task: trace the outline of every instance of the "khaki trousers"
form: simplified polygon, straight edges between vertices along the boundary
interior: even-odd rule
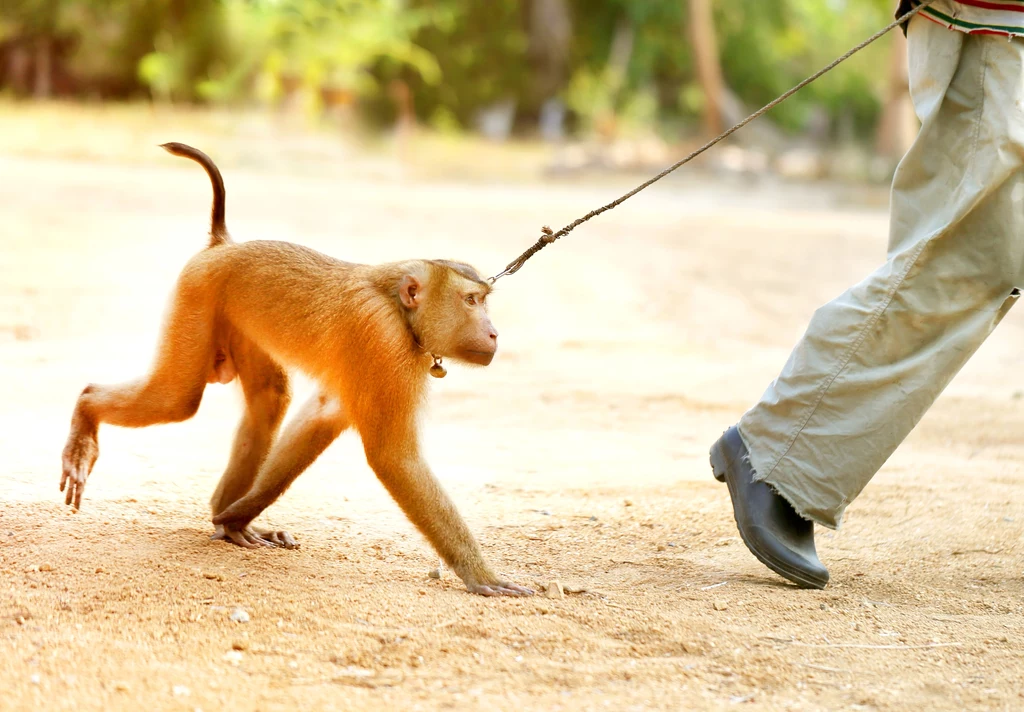
[[[868,277],[816,312],[781,372],[756,405],[743,415],[738,425],[758,480],[767,481],[805,517],[830,528],[838,527],[846,506],[857,496],[1016,301],[1024,258],[1024,39],[964,34],[915,16],[908,30],[910,90],[922,130],[895,173],[891,196],[890,234],[887,261]]]

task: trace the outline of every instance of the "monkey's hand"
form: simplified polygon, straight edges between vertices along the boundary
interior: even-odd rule
[[[211,536],[211,540],[224,540],[246,548],[277,547],[289,549],[298,549],[299,545],[289,532],[281,530],[270,530],[254,527],[250,525],[242,526],[237,526],[230,524],[218,524],[215,529],[215,533]]]
[[[501,580],[495,579],[484,583],[478,583],[470,581],[465,581],[468,591],[474,594],[486,596],[529,596],[534,595],[534,591],[528,588],[524,587]]]
[[[66,493],[65,503],[72,506],[76,509],[80,509],[82,496],[87,479],[97,459],[99,452],[97,439],[94,433],[84,433],[74,429],[69,436],[62,454],[62,473],[59,490]]]

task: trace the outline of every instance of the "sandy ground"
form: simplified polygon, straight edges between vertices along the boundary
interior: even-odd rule
[[[299,538],[302,549],[246,551],[209,539],[207,506],[240,412],[235,386],[211,386],[193,421],[142,430],[102,429],[101,453],[80,514],[67,511],[58,492],[59,458],[75,396],[87,382],[116,382],[140,375],[148,365],[168,290],[180,266],[203,244],[210,188],[197,167],[159,154],[138,163],[0,155],[0,708],[12,710],[615,709],[1024,709],[1024,446],[1024,313],[1012,313],[853,507],[841,532],[819,531],[819,552],[834,576],[825,592],[798,591],[760,566],[737,539],[726,489],[711,480],[706,449],[770,381],[815,307],[870,270],[885,252],[884,208],[852,205],[842,191],[675,179],[586,226],[502,282],[491,303],[502,349],[489,369],[459,369],[437,382],[424,426],[429,460],[479,537],[490,561],[514,581],[540,588],[559,580],[569,591],[564,598],[486,599],[469,595],[450,572],[431,580],[436,558],[372,477],[353,433],[345,434],[264,517]],[[293,170],[284,175],[236,161],[226,163],[229,224],[237,239],[290,239],[352,261],[381,261],[416,256],[459,257],[493,274],[534,239],[540,224],[559,226],[619,193],[625,180],[539,183],[434,178],[336,165],[330,175]],[[296,403],[310,384],[298,382]],[[250,619],[232,622],[237,607]]]

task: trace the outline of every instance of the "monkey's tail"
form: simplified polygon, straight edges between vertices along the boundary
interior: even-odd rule
[[[229,244],[233,242],[228,232],[225,221],[225,188],[221,173],[212,160],[202,151],[181,143],[172,142],[160,145],[165,150],[174,155],[188,158],[200,164],[205,170],[211,180],[213,191],[213,199],[211,211],[211,222],[209,247],[214,247],[218,245]]]

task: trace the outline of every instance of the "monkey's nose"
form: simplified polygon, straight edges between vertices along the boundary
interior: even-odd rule
[[[492,341],[496,341],[498,334],[496,330],[492,328],[489,333],[489,337]]]

